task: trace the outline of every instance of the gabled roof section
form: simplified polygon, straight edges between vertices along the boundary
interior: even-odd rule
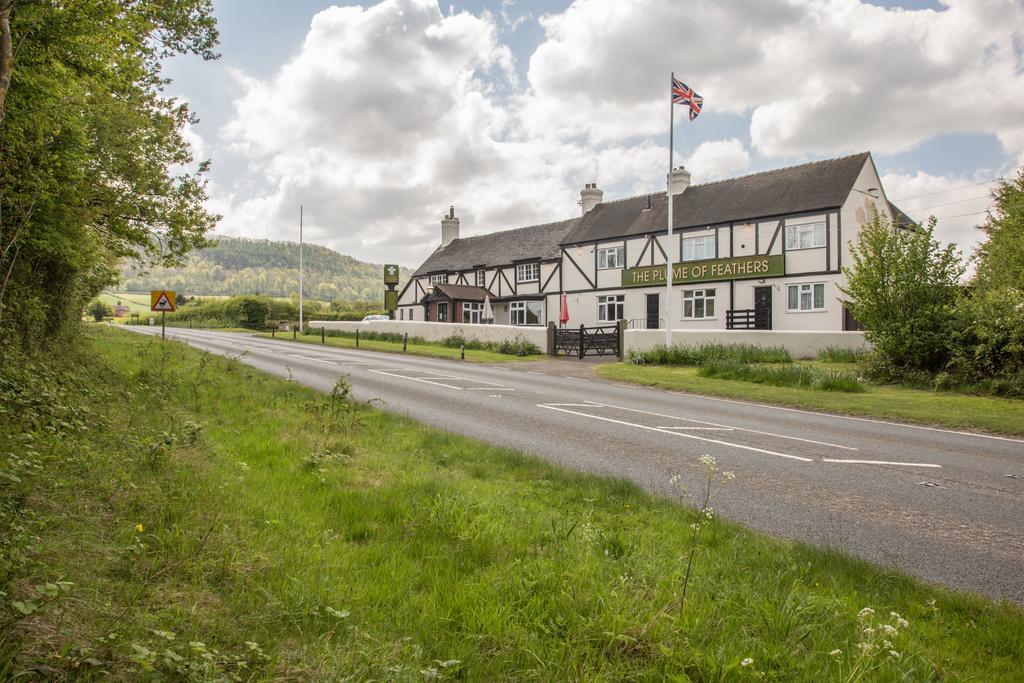
[[[889,200],[888,204],[896,225],[900,227],[916,229],[920,227],[919,223],[890,201]]]
[[[447,283],[434,283],[434,295],[428,294],[426,298],[430,298],[432,296],[436,298],[438,293],[451,300],[478,301],[482,302],[490,294],[488,290],[481,287],[451,284]]]
[[[440,247],[413,273],[414,277],[436,272],[449,272],[470,269],[476,267],[493,267],[499,265],[511,265],[514,261],[536,259],[556,259],[560,257],[560,245],[567,233],[579,223],[580,217],[557,222],[531,226],[454,240],[447,247]]]
[[[846,200],[870,154],[866,152],[845,157],[815,162],[689,187],[681,194],[674,197],[673,216],[673,229],[706,226],[765,217],[840,207]],[[562,244],[571,244],[665,231],[667,220],[666,192],[598,204],[580,219],[578,224],[566,237]]]

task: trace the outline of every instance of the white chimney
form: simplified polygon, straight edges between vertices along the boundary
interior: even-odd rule
[[[690,172],[686,170],[682,165],[672,170],[670,178],[671,192],[673,196],[681,194],[690,186],[691,176]]]
[[[459,238],[459,219],[454,214],[454,207],[451,206],[448,215],[443,217],[441,221],[441,235],[442,239],[441,248],[446,247],[453,241]]]
[[[585,214],[603,201],[603,191],[599,189],[595,183],[588,183],[580,193],[580,204],[582,209],[582,213]]]

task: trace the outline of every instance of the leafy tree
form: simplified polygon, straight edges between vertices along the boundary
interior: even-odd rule
[[[854,315],[865,326],[865,335],[887,367],[896,370],[937,371],[947,363],[951,351],[951,334],[958,325],[957,305],[961,296],[960,278],[964,271],[962,260],[954,245],[943,247],[934,239],[935,218],[930,219],[928,225],[905,228],[894,225],[887,218],[876,213],[871,222],[860,229],[856,246],[852,247],[853,268],[843,268],[849,282],[842,290],[849,299],[846,303]]]
[[[88,308],[88,312],[96,322],[101,322],[106,317],[112,315],[112,312],[109,306],[97,299],[92,302]]]
[[[987,238],[977,249],[974,256],[976,267],[976,284],[982,291],[1003,287],[1011,287],[1024,291],[1024,167],[1014,179],[1000,182],[994,192],[995,208],[982,228]]]
[[[209,0],[14,0],[9,23],[16,48],[6,98],[6,116],[0,124],[0,335],[19,337],[26,345],[63,330],[69,321],[77,320],[82,304],[115,279],[117,261],[136,257],[167,264],[178,262],[183,254],[206,243],[205,236],[217,219],[204,210],[206,162],[195,165],[181,131],[194,119],[186,105],[164,95],[159,62],[172,54],[192,53],[213,60],[217,33]]]

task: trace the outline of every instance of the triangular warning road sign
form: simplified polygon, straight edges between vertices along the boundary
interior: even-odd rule
[[[156,299],[152,302],[151,309],[153,311],[173,312],[175,310],[175,306],[170,299],[167,292],[160,292]]]

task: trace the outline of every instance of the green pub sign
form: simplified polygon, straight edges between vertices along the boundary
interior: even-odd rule
[[[784,255],[757,255],[720,259],[696,261],[673,264],[673,284],[683,284],[701,282],[765,278],[785,275]],[[633,287],[665,285],[665,265],[626,269],[622,270],[622,287]]]
[[[398,294],[397,290],[385,290],[384,295],[384,309],[388,311],[393,311],[397,310]]]
[[[384,284],[389,285],[395,285],[399,283],[399,279],[400,269],[398,265],[392,264],[386,264],[384,267]]]

